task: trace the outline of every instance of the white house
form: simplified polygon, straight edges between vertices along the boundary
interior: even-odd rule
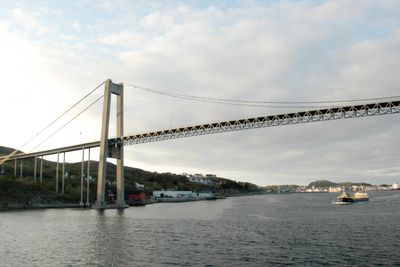
[[[211,192],[200,192],[199,194],[198,192],[198,197],[201,198],[209,198],[214,197],[214,194]]]
[[[210,192],[202,192],[198,193],[191,191],[166,191],[162,190],[160,191],[153,191],[153,197],[158,198],[169,198],[188,199],[203,199],[210,198],[214,196],[214,194]]]
[[[139,183],[135,183],[136,190],[137,189],[141,190],[144,189],[144,185]]]
[[[163,191],[153,191],[153,196],[156,198],[194,198],[196,193],[194,193],[191,191],[167,191],[161,190]]]

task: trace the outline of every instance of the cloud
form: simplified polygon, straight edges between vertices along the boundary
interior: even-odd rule
[[[10,11],[11,18],[13,19],[14,23],[18,25],[27,30],[32,30],[41,35],[48,33],[49,29],[49,28],[44,26],[40,24],[37,18],[40,16],[40,12],[29,12],[20,8],[15,8]]]
[[[129,31],[120,31],[122,32],[115,33],[110,35],[104,36],[98,38],[98,42],[102,43],[103,44],[115,46],[120,47],[130,48],[131,49],[135,47],[142,47],[144,46],[150,41],[148,37]]]
[[[72,28],[78,31],[80,31],[81,27],[80,26],[79,20],[78,22],[77,20],[73,22],[71,26]]]
[[[11,42],[0,44],[2,58],[15,64],[3,69],[9,78],[27,77],[18,88],[29,88],[32,84],[39,88],[36,94],[23,89],[23,94],[40,95],[25,102],[27,110],[35,110],[35,103],[42,103],[42,97],[48,93],[51,109],[62,110],[85,92],[80,88],[90,88],[109,77],[115,80],[182,94],[244,100],[303,101],[351,99],[397,95],[399,79],[395,72],[400,67],[399,50],[399,6],[393,1],[340,1],[315,3],[307,1],[291,1],[234,5],[202,7],[177,3],[172,6],[149,5],[139,6],[125,2],[103,1],[97,17],[70,17],[66,10],[62,15],[70,20],[67,25],[85,25],[85,36],[63,32],[61,27],[57,28],[60,37],[47,36],[45,43],[19,35],[12,27],[1,29],[0,34]],[[384,117],[289,126],[184,139],[136,146],[127,148],[126,162],[138,167],[161,171],[214,173],[234,179],[252,181],[260,184],[283,183],[306,183],[315,178],[330,178],[338,180],[362,180],[378,182],[383,179],[393,179],[400,174],[398,167],[398,116]],[[249,108],[208,104],[181,100],[153,94],[126,86],[125,91],[126,133],[135,133],[208,122],[285,112],[293,109]],[[66,138],[54,139],[62,143],[67,139],[73,143],[84,141],[73,132],[82,132],[94,138],[98,132],[101,107],[96,107],[82,123],[74,124]],[[26,18],[26,13],[15,9],[11,26],[22,25],[25,30],[36,31],[42,27],[33,12]],[[83,10],[98,7],[98,3],[85,2]],[[2,141],[11,138],[3,133]]]
[[[199,12],[191,10],[187,15],[190,19],[181,18],[162,35],[152,37],[143,47],[132,50],[128,47],[120,53],[119,59],[134,73],[138,80],[160,89],[197,95],[244,99],[297,100],[330,100],[363,98],[396,95],[399,80],[390,70],[398,68],[399,59],[392,56],[398,53],[398,41],[396,29],[383,36],[364,32],[363,24],[379,24],[382,18],[374,15],[368,4],[359,8],[349,3],[341,2],[336,4],[323,4],[314,8],[292,5],[281,5],[279,11],[289,11],[290,16],[270,17],[272,11],[267,8],[260,10],[248,9],[221,11],[210,9]],[[188,141],[170,141],[172,144],[155,144],[139,150],[140,158],[135,159],[144,164],[152,159],[163,164],[151,163],[160,168],[172,166],[183,172],[187,162],[201,170],[212,169],[237,178],[250,176],[259,183],[300,181],[305,184],[314,178],[325,177],[342,180],[382,179],[385,175],[383,165],[387,168],[386,176],[400,175],[399,170],[391,168],[397,157],[381,147],[396,147],[396,118],[390,118],[382,123],[376,119],[358,121],[321,123],[322,125],[287,127],[278,130],[272,129],[259,130],[255,133],[234,133],[200,139],[192,144]],[[177,113],[187,113],[187,118],[180,117],[179,121],[209,121],[211,113],[208,106],[194,105]],[[237,118],[244,115],[242,110],[231,108],[220,108],[221,117]],[[159,116],[172,111],[166,110],[152,115],[147,113],[145,122],[170,121],[166,116]],[[383,129],[391,133],[390,138],[383,143],[375,136]],[[153,145],[163,151],[178,151],[165,154],[151,154]],[[361,39],[353,38],[354,32],[360,32]],[[241,14],[230,21],[230,14]],[[377,159],[364,156],[375,154]],[[353,16],[352,10],[357,10],[357,16]],[[155,126],[146,126],[152,130]]]
[[[174,24],[174,17],[172,16],[165,15],[161,14],[158,12],[153,12],[155,13],[151,13],[143,18],[141,22],[141,26],[147,29],[152,30],[165,30],[173,26]]]
[[[9,131],[2,131],[0,135],[1,145],[13,147],[18,147],[38,132],[92,88],[101,82],[97,77],[90,81],[84,82],[88,77],[87,68],[91,68],[87,58],[82,57],[82,49],[78,47],[61,47],[57,42],[43,46],[39,42],[33,41],[14,33],[8,27],[0,27],[0,34],[2,41],[0,45],[0,55],[3,63],[0,67],[1,72],[5,78],[3,82],[1,113],[4,119],[4,125],[10,125]],[[77,141],[63,136],[54,139],[41,149],[70,144]],[[34,143],[23,149],[27,152],[57,128],[53,127],[45,135],[41,135]],[[77,125],[73,126],[67,132],[75,132]],[[93,140],[93,134],[87,137]],[[70,117],[61,122],[66,123]],[[85,129],[90,129],[89,124]],[[91,122],[92,126],[97,122]],[[57,127],[63,125],[58,123]],[[77,108],[82,109],[82,105]]]

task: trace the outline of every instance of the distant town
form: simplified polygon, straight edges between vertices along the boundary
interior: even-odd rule
[[[124,174],[125,180],[125,199],[126,203],[133,206],[150,204],[160,202],[178,202],[202,200],[212,200],[235,196],[261,194],[300,193],[317,193],[340,192],[344,188],[348,191],[370,191],[399,190],[399,183],[374,185],[366,183],[341,182],[337,183],[326,180],[317,180],[306,186],[294,185],[280,185],[260,186],[252,183],[236,181],[221,177],[217,174],[205,173],[185,173],[177,174],[169,172],[164,173],[152,172],[125,166]],[[15,163],[7,162],[0,167],[0,210],[37,208],[38,207],[83,207],[87,207],[95,202],[97,183],[97,174],[94,170],[98,169],[98,161],[90,161],[92,173],[87,169],[83,170],[81,162],[65,163],[65,170],[57,180],[54,176],[58,171],[56,162],[42,160],[43,169],[39,181],[35,179],[34,159],[24,159],[25,170],[16,175]],[[107,166],[109,173],[106,182],[106,200],[110,205],[116,201],[116,166],[108,161]],[[0,154],[9,155],[14,149],[0,146]]]
[[[306,186],[294,185],[279,185],[259,186],[257,191],[253,188],[252,192],[246,192],[250,193],[266,194],[271,193],[336,193],[341,192],[344,188],[348,191],[377,191],[400,190],[400,184],[396,183],[390,185],[388,184],[373,185],[368,183],[361,183],[345,182],[337,183],[326,180],[317,180]],[[215,192],[202,192],[184,191],[164,189],[160,191],[153,191],[152,199],[164,202],[188,199],[198,200],[205,199],[211,199],[216,196]],[[184,173],[180,175],[187,178],[189,183],[202,185],[203,186],[214,186],[222,182],[218,176],[214,174],[192,174]],[[248,184],[249,183],[235,182],[242,185]],[[219,192],[220,196],[224,195]]]
[[[337,183],[326,180],[317,180],[313,182],[306,186],[294,185],[276,185],[262,186],[258,188],[263,192],[270,193],[334,193],[341,192],[345,188],[352,191],[362,190],[367,191],[379,191],[396,190],[400,190],[400,184],[396,182],[393,184],[386,184],[374,185],[367,183],[361,183],[345,182]],[[189,182],[194,183],[205,185],[210,185],[216,182],[215,178],[217,178],[217,174],[194,174],[182,173],[183,176],[187,177]]]
[[[386,184],[374,185],[367,183],[363,183],[345,182],[337,183],[326,180],[317,180],[313,182],[306,186],[294,185],[273,185],[263,186],[259,187],[260,190],[267,193],[296,193],[294,192],[303,193],[334,193],[341,192],[345,188],[352,191],[362,190],[367,191],[379,191],[396,190],[400,190],[400,184],[396,182],[393,184]],[[189,182],[194,183],[205,185],[210,185],[216,182],[217,175],[213,174],[193,174],[183,173],[182,175],[188,178]]]
[[[348,190],[355,191],[361,190],[366,191],[381,191],[396,190],[400,190],[400,184],[396,182],[390,185],[388,184],[373,185],[368,183],[356,183],[348,182],[336,183],[326,180],[318,180],[311,183],[307,186],[291,185],[275,185],[265,186],[261,188],[267,193],[334,193],[341,192],[345,187],[347,191]]]

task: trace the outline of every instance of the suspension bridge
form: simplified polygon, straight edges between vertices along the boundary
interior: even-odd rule
[[[93,207],[100,209],[111,207],[105,203],[106,162],[109,157],[117,160],[116,169],[117,201],[113,207],[122,208],[126,207],[124,200],[124,146],[181,138],[260,128],[325,121],[385,115],[400,113],[400,101],[398,97],[388,97],[369,99],[368,103],[358,104],[353,100],[351,105],[345,105],[319,108],[308,110],[233,120],[216,122],[150,132],[130,135],[124,135],[124,84],[117,84],[108,79],[96,88],[104,84],[104,94],[89,106],[89,107],[104,97],[103,107],[101,137],[99,141],[84,143],[29,153],[22,153],[15,151],[9,155],[0,157],[0,163],[4,168],[4,163],[8,161],[14,161],[14,176],[17,177],[18,161],[20,161],[20,175],[22,179],[23,168],[22,159],[34,158],[34,176],[35,182],[37,177],[37,159],[41,157],[40,172],[40,179],[42,178],[43,156],[57,155],[56,182],[56,192],[58,193],[60,154],[63,154],[62,173],[65,173],[65,153],[82,150],[81,197],[80,205],[84,205],[83,188],[84,166],[84,150],[88,150],[89,155],[87,171],[89,175],[90,149],[99,147],[100,151],[97,181],[97,197]],[[112,95],[116,95],[117,99],[116,111],[117,117],[116,138],[109,138],[110,106]],[[222,99],[208,98],[199,98],[214,103],[221,103]],[[190,100],[195,97],[175,94],[174,96]],[[87,179],[87,194],[89,194],[89,179]],[[62,177],[62,192],[64,185],[64,177]],[[89,204],[89,195],[85,204]],[[247,101],[241,101],[245,106]],[[300,104],[305,102],[291,102]],[[87,108],[78,114],[78,115],[87,110]],[[230,102],[234,100],[224,100]]]

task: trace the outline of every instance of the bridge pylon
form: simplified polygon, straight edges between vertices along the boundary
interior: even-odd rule
[[[110,114],[111,98],[114,93],[117,97],[116,127],[117,137],[123,137],[123,84],[115,84],[109,79],[105,81],[104,98],[102,120],[102,124],[100,146],[100,150],[97,185],[97,199],[93,207],[98,209],[115,208],[126,208],[127,206],[124,199],[124,150],[123,145],[119,144],[110,146],[108,140],[109,128]],[[107,158],[116,158],[117,160],[116,172],[117,194],[117,199],[115,204],[109,205],[105,202],[105,190],[106,176]]]

